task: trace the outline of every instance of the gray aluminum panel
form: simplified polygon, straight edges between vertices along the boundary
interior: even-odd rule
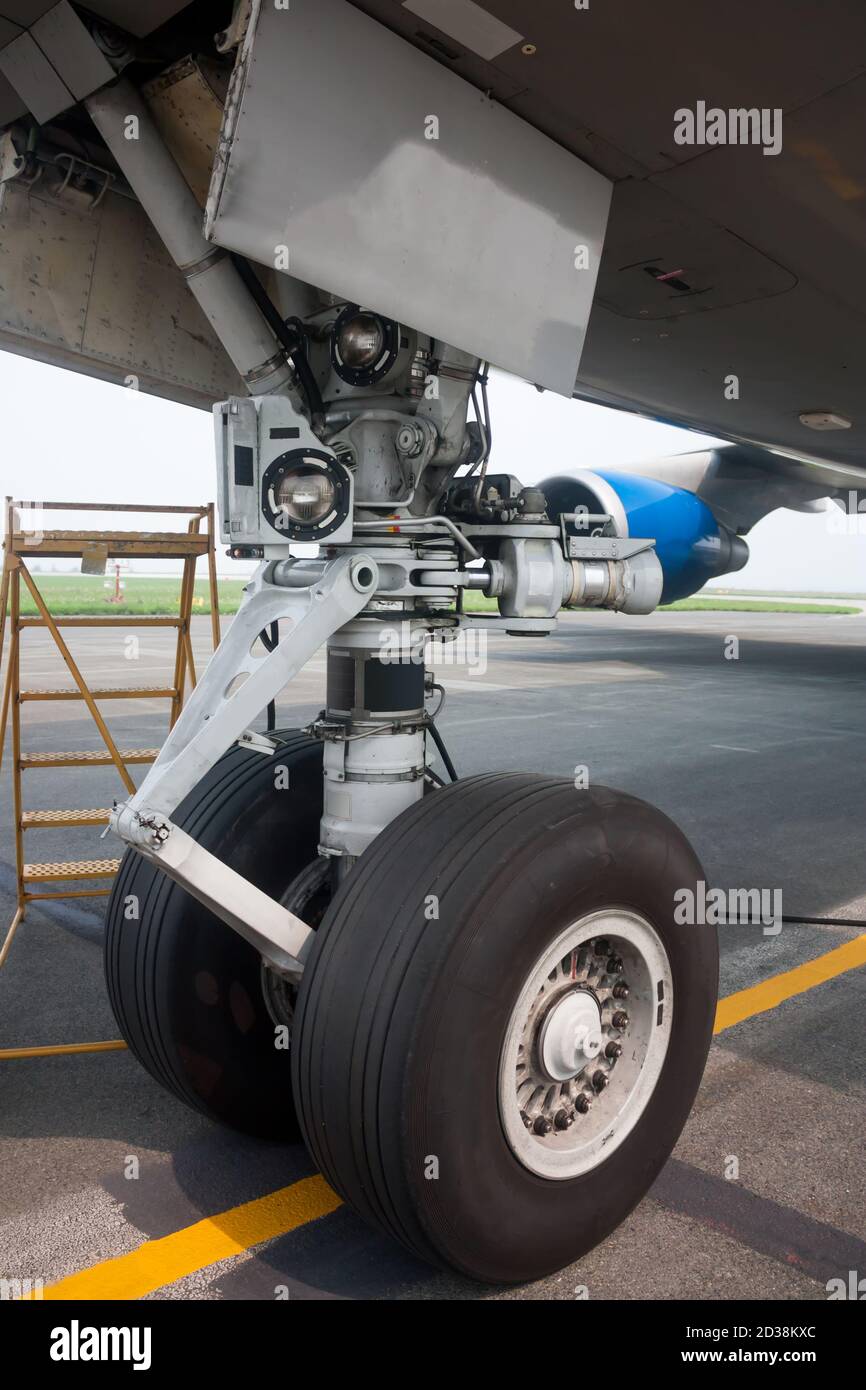
[[[570,396],[589,317],[611,191],[610,182],[518,118],[342,0],[295,0],[288,12],[263,5],[242,53],[235,92],[241,100],[230,98],[208,208],[207,234],[216,242],[272,266],[277,246],[288,245],[292,275],[387,314],[550,389]],[[440,120],[439,140],[425,139],[425,121],[432,114]],[[589,269],[575,269],[575,247],[589,247]]]
[[[403,0],[403,7],[434,25],[443,32],[486,60],[491,60],[521,40],[523,35],[498,19],[472,0]]]
[[[115,78],[115,72],[67,1],[62,0],[35,24],[30,31],[38,46],[54,68],[59,73],[76,98],[83,99]]]
[[[88,0],[86,9],[138,37],[147,35],[183,9],[190,0]],[[55,5],[57,0],[0,0],[0,16],[26,28],[32,25]]]
[[[0,51],[0,71],[8,80],[28,109],[40,123],[45,123],[75,103],[75,99],[29,33],[23,33]]]
[[[51,8],[57,0],[0,0],[0,16],[23,28],[27,28]]]
[[[244,386],[137,202],[109,193],[95,210],[62,205],[11,180],[0,192],[0,348],[118,383],[136,375],[142,390],[207,408],[215,401],[244,392]]]

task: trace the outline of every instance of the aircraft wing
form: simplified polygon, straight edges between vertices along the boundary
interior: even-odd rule
[[[862,350],[866,297],[866,8],[857,0],[791,6],[790,0],[734,0],[722,6],[706,0],[668,0],[654,7],[635,0],[607,4],[541,4],[534,0],[485,0],[482,13],[458,0],[361,0],[358,5],[570,150],[614,182],[612,201],[591,319],[574,389],[585,399],[632,409],[724,437],[817,456],[861,469],[864,461],[863,415],[866,357]],[[675,113],[704,107],[778,112],[779,153],[763,154],[763,146],[677,144]],[[799,416],[820,413],[837,415],[853,425],[816,434]],[[725,397],[725,380],[735,375],[740,397]]]
[[[590,302],[570,305],[544,347],[548,363],[560,344],[559,375],[576,359],[575,395],[767,450],[762,462],[786,477],[822,477],[832,492],[862,474],[866,219],[866,11],[859,0],[828,0],[822,5],[672,0],[652,8],[637,0],[577,5],[520,0],[319,0],[293,0],[288,13],[352,11],[364,16],[382,53],[410,48],[426,60],[426,70],[491,110],[492,130],[528,131],[524,165],[532,159],[531,136],[544,137],[545,159],[538,162],[538,207],[561,219],[571,191],[556,187],[562,159],[571,155],[581,201],[590,244],[601,252]],[[2,345],[118,380],[139,372],[142,387],[206,405],[237,387],[235,374],[140,213],[118,178],[104,198],[70,207],[71,186],[26,185],[9,166],[17,152],[7,146],[0,168],[4,195],[0,226],[5,275],[0,305]],[[210,174],[219,184],[234,48],[215,48],[217,26],[242,25],[256,5],[144,0],[95,0],[87,8],[137,41],[131,72],[204,206]],[[111,169],[110,160],[76,101],[82,87],[47,101],[27,63],[70,7],[47,0],[0,0],[0,120],[10,131],[38,123],[38,141]],[[357,130],[380,129],[403,98],[395,65],[382,64],[370,97],[367,68],[346,49],[302,54],[322,104],[304,107],[311,124],[332,109],[337,136],[358,148]],[[228,166],[233,193],[259,187],[292,160],[297,121],[288,84],[274,93],[272,136]],[[466,282],[491,254],[501,296],[489,311],[507,337],[511,287],[529,272],[528,253],[500,222],[477,228],[476,255],[462,255]],[[758,114],[758,144],[704,142],[707,109]],[[412,248],[420,238],[399,197],[363,210]],[[230,245],[230,219],[221,208],[208,217],[209,235]],[[537,275],[532,293],[565,299],[569,292]],[[705,115],[682,144],[682,111]],[[519,178],[523,210],[532,184],[523,170]],[[273,227],[264,217],[255,235],[263,246]],[[292,296],[284,283],[273,290],[286,304]],[[445,218],[429,244],[448,236]],[[40,240],[42,260],[32,261],[33,238]],[[501,364],[521,371],[519,353]],[[358,91],[357,121],[346,119]],[[281,101],[293,120],[280,121]]]

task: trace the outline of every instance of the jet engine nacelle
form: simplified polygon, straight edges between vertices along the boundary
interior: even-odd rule
[[[652,537],[664,577],[661,603],[667,603],[690,596],[712,578],[742,569],[750,556],[746,542],[718,522],[709,507],[692,493],[649,477],[611,471],[581,471],[553,476],[538,485],[547,498],[547,510],[551,520],[557,520],[562,513],[583,512],[593,515],[606,514],[612,518],[612,530],[619,537]]]

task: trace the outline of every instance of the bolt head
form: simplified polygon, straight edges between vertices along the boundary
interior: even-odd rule
[[[623,982],[619,982],[614,988],[612,992],[614,998],[621,999],[627,999],[629,996],[629,987]]]
[[[538,1116],[534,1122],[533,1127],[534,1133],[540,1136],[546,1136],[550,1131],[552,1127],[551,1121],[545,1116]]]
[[[596,1092],[601,1092],[609,1083],[609,1079],[605,1072],[601,1071],[596,1071],[592,1078],[592,1084]]]
[[[575,1101],[575,1110],[577,1113],[584,1114],[588,1113],[591,1108],[592,1102],[590,1097],[584,1094],[580,1094]]]
[[[611,1022],[613,1027],[619,1030],[624,1031],[629,1026],[629,1018],[628,1013],[622,1010],[618,1010],[613,1014]]]
[[[605,1055],[610,1059],[615,1060],[621,1056],[623,1049],[621,1044],[616,1041],[609,1041],[605,1049]]]

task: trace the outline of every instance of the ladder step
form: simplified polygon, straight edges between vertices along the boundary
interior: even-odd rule
[[[21,756],[19,764],[22,769],[33,768],[92,766],[114,766],[113,760],[107,749],[102,750],[71,752],[29,752]],[[136,749],[134,750],[119,750],[122,761],[127,765],[149,763],[155,761],[160,749]]]
[[[36,810],[22,811],[21,824],[22,829],[35,828],[64,828],[72,826],[91,826],[107,824],[111,813],[108,808],[98,808],[94,809],[46,810]]]
[[[95,700],[112,699],[173,698],[177,695],[176,689],[165,687],[124,688],[120,687],[89,687],[89,692]],[[76,688],[62,688],[58,689],[44,689],[20,690],[20,701],[82,700],[84,695]]]
[[[65,616],[51,614],[56,627],[77,627],[92,628],[103,627],[127,629],[141,627],[181,627],[185,624],[182,619],[169,616],[144,616],[133,614],[122,616],[81,615]],[[40,628],[48,625],[41,616],[24,615],[19,618],[18,625],[19,629],[30,628]]]
[[[120,859],[112,858],[87,861],[24,864],[23,869],[23,883],[61,880],[74,880],[112,877],[120,867]]]

